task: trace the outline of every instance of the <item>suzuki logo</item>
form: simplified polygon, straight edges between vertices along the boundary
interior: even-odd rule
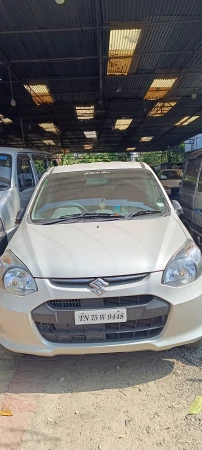
[[[90,283],[90,288],[92,292],[98,296],[99,296],[103,295],[106,291],[106,287],[109,286],[109,283],[105,282],[103,279],[99,278],[97,278],[97,279]]]

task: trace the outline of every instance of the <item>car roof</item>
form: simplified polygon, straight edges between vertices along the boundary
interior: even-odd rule
[[[0,147],[0,153],[7,154],[9,154],[13,156],[17,154],[30,154],[45,155],[51,157],[53,157],[53,155],[47,152],[43,152],[39,150],[29,149],[14,148],[8,147]]]
[[[152,171],[150,167],[148,165],[141,162],[95,162],[97,163],[78,164],[59,166],[52,168],[50,172],[53,173],[62,173],[80,171],[101,171],[113,169],[147,169],[151,171]]]

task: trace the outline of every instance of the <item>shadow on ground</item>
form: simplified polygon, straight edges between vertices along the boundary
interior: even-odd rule
[[[144,385],[168,376],[173,370],[175,359],[185,364],[198,366],[202,366],[202,348],[196,351],[188,350],[182,347],[162,352],[145,352],[93,355],[77,356],[59,356],[52,358],[13,354],[4,349],[0,355],[0,369],[7,372],[15,370],[8,392],[16,394],[21,393],[68,393],[77,392],[100,391],[108,389],[124,389],[128,387]]]

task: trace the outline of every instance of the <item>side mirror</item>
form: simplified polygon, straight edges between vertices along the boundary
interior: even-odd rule
[[[159,179],[162,180],[167,180],[167,176],[163,175],[160,175]]]
[[[17,214],[15,222],[17,225],[20,225],[24,216],[25,212],[25,209],[20,209]]]
[[[184,213],[183,210],[182,206],[180,204],[177,200],[172,200],[172,204],[174,209],[178,215],[179,216],[183,214]]]

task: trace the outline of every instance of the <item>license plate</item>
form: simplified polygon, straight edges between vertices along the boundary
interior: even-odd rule
[[[126,322],[127,320],[127,316],[126,309],[122,308],[118,308],[120,309],[102,309],[94,310],[76,311],[74,312],[75,320],[75,325],[81,325],[96,324],[94,323],[100,324],[115,323],[122,322]]]

